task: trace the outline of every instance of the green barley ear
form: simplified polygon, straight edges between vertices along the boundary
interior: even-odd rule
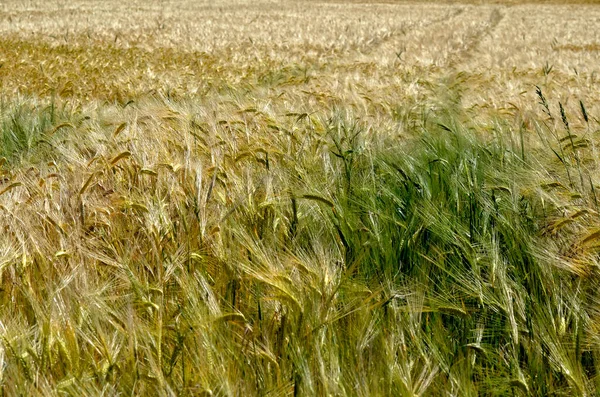
[[[583,117],[586,123],[589,123],[589,120],[587,112],[583,102],[580,99],[579,103],[580,105],[580,109]]]
[[[553,69],[553,65],[551,65],[547,62],[546,62],[542,69],[544,76],[548,76],[552,71]]]
[[[546,99],[540,87],[536,85],[536,94],[540,100],[539,104],[540,103],[544,109],[544,112],[551,118],[549,119],[553,119],[553,117],[550,110],[548,101]]]
[[[566,131],[570,131],[569,125],[565,110],[561,102],[559,102],[559,108],[561,116],[562,121],[565,126],[565,128],[568,130]]]

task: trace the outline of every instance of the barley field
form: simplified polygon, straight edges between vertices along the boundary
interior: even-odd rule
[[[600,394],[600,6],[594,2],[507,1],[439,2],[276,0],[163,1],[7,0],[0,4],[0,389],[3,396],[592,396]]]

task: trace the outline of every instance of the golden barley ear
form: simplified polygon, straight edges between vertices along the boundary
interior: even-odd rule
[[[21,182],[13,182],[0,191],[0,196],[12,190],[17,187],[22,186],[23,186],[23,183]]]

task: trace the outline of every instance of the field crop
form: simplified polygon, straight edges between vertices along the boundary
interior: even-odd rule
[[[592,2],[533,2],[205,1],[7,1],[0,4],[0,391],[5,396],[88,395],[291,396],[596,395],[600,389],[600,76],[600,7]]]

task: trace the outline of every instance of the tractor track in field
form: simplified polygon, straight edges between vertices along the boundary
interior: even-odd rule
[[[504,18],[504,13],[498,8],[494,8],[490,13],[488,20],[479,29],[475,29],[467,33],[464,40],[464,46],[451,54],[448,58],[447,65],[455,69],[459,69],[461,65],[471,59],[477,51],[481,43],[486,37],[491,35]]]
[[[374,38],[366,43],[366,48],[359,52],[365,55],[370,55],[387,43],[394,39],[398,39],[406,35],[416,28],[423,29],[427,29],[437,24],[450,21],[462,14],[466,9],[462,7],[460,8],[450,10],[440,17],[429,20],[423,23],[411,21],[401,28],[387,33],[379,37]]]

